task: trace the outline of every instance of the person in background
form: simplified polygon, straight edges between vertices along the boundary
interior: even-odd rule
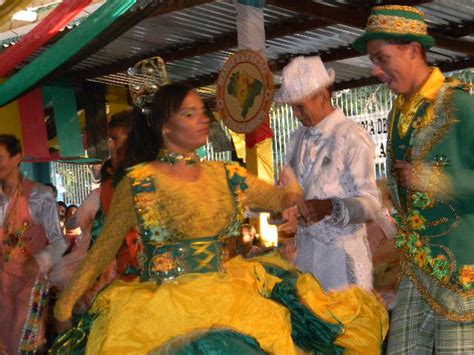
[[[70,218],[77,212],[78,206],[74,204],[71,204],[67,206],[66,214],[65,219],[66,217],[66,222],[67,224],[67,220]]]
[[[1,250],[0,269],[0,347],[10,354],[42,351],[44,343],[46,310],[49,286],[47,276],[48,272],[59,260],[67,248],[67,244],[60,229],[56,203],[50,189],[43,185],[29,180],[22,176],[19,167],[22,158],[20,141],[13,135],[0,135],[0,246]]]
[[[118,183],[123,175],[122,171],[126,160],[127,140],[133,125],[134,113],[131,111],[123,111],[112,116],[108,125],[109,131],[109,146],[111,158],[105,161],[100,169],[101,181],[100,187],[92,191],[79,208],[74,216],[68,222],[70,228],[75,229],[79,228],[81,232],[76,246],[71,253],[64,257],[51,274],[52,283],[61,291],[65,288],[90,248],[97,238],[103,226],[112,198],[115,184]],[[80,311],[84,312],[90,304],[96,292],[87,296],[88,301],[80,307]]]
[[[346,118],[341,110],[333,106],[331,98],[335,74],[333,70],[327,70],[319,57],[296,57],[284,68],[282,85],[275,98],[277,102],[290,104],[296,117],[304,125],[293,133],[290,139],[286,162],[293,171],[304,190],[305,202],[298,205],[299,212],[305,221],[298,226],[296,234],[296,266],[303,271],[310,272],[318,278],[326,290],[345,289],[355,284],[371,292],[373,286],[372,269],[372,262],[368,245],[366,228],[364,223],[374,218],[380,208],[379,198],[374,173],[374,145],[370,137],[362,127]]]
[[[93,190],[80,206],[77,211],[67,222],[67,230],[76,231],[75,242],[68,254],[64,256],[51,272],[50,281],[54,288],[55,295],[59,295],[66,287],[82,261],[97,238],[103,226],[110,204],[115,186],[123,175],[122,171],[125,161],[125,154],[127,147],[127,137],[133,126],[134,113],[130,111],[123,111],[112,116],[108,125],[109,131],[109,146],[111,157],[102,164],[101,170],[101,184],[99,188]],[[75,307],[75,312],[78,316],[75,323],[81,320],[80,316],[86,313],[98,292],[112,281],[117,276],[116,265],[113,261],[92,287],[88,290]],[[56,322],[54,327],[56,334],[62,333],[73,325],[69,322]]]
[[[49,187],[51,190],[53,194],[55,200],[57,199],[58,193],[57,189],[55,185],[51,183],[46,183],[45,185]]]
[[[434,38],[428,34],[424,13],[415,7],[392,5],[374,7],[368,20],[366,30],[353,44],[356,49],[369,56],[373,64],[373,74],[386,84],[397,96],[388,120],[387,169],[391,199],[397,212],[398,230],[395,243],[402,253],[402,275],[397,294],[397,302],[392,314],[388,348],[388,354],[474,354],[474,240],[473,236],[474,224],[474,96],[469,94],[470,86],[454,78],[446,78],[439,68],[427,64],[426,50],[435,45]]]
[[[374,266],[374,288],[384,300],[387,309],[392,310],[396,301],[395,291],[400,277],[400,252],[395,245],[395,238],[397,231],[397,224],[392,216],[393,210],[393,206],[391,202],[386,179],[382,179],[377,182],[382,202],[382,208],[373,220],[366,222],[368,239]]]

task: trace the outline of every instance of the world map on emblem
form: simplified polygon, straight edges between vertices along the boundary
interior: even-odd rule
[[[247,50],[236,53],[228,59],[221,72],[217,84],[216,97],[217,107],[221,114],[224,121],[229,128],[240,133],[248,133],[256,129],[267,117],[273,97],[273,80],[272,75],[265,60],[259,53]]]

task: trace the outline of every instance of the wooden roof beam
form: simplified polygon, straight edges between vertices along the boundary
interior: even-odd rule
[[[474,57],[465,57],[467,58],[462,58],[455,61],[444,61],[431,64],[438,66],[443,72],[446,72],[474,67]],[[364,78],[358,79],[335,83],[335,90],[339,90],[377,84],[381,82],[374,76]],[[218,73],[208,74],[209,75],[198,76],[192,79],[185,81],[194,87],[200,87],[215,84],[218,77]],[[281,70],[286,64],[282,61],[277,64],[270,62],[269,64]],[[339,57],[341,54],[335,51],[335,53],[326,55],[328,59]],[[288,58],[286,62],[287,64],[291,58]],[[346,49],[338,49],[342,52]],[[326,60],[329,62],[335,60]],[[346,55],[350,55],[348,51]]]
[[[83,78],[92,78],[122,71],[134,65],[141,60],[156,56],[162,57],[166,62],[170,62],[200,55],[203,55],[237,47],[237,32],[231,33],[216,37],[210,40],[196,42],[186,46],[181,45],[174,47],[167,48],[163,50],[157,50],[144,53],[109,64],[101,66],[97,68],[73,71],[74,75]],[[330,24],[328,21],[317,19],[310,19],[303,16],[298,18],[293,18],[289,20],[266,27],[266,39],[269,40],[324,27]]]
[[[441,71],[446,72],[474,67],[474,58],[466,58],[455,61],[445,61],[433,64],[439,67]],[[334,89],[339,90],[354,88],[372,85],[380,84],[381,82],[374,76],[369,77],[341,82],[335,84]]]
[[[324,62],[330,62],[340,60],[347,59],[359,56],[361,54],[354,49],[350,47],[340,47],[329,51],[321,51],[313,53],[305,54],[307,56],[319,55]],[[206,75],[200,76],[188,80],[185,82],[195,87],[205,86],[213,84],[217,79],[219,73],[214,73]],[[290,62],[293,57],[299,56],[294,54],[285,54],[276,59],[269,61],[268,64],[272,72],[276,72],[280,71]]]
[[[333,7],[314,2],[310,0],[302,0],[298,1],[286,0],[267,0],[267,4],[283,8],[288,10],[329,21],[360,29],[364,29],[370,12],[371,11],[363,8],[359,9],[348,9],[337,7]],[[474,55],[474,43],[469,41],[454,38],[448,35],[444,32],[440,33],[435,30],[429,30],[429,33],[436,39],[437,47],[462,53],[469,55]],[[404,1],[404,5],[411,5],[429,2],[431,1],[415,1],[408,4]]]
[[[213,2],[213,0],[168,0],[164,2],[163,0],[164,4],[160,9],[155,12],[151,13],[149,17],[159,16],[165,14],[169,13],[183,10],[192,7],[202,5]]]

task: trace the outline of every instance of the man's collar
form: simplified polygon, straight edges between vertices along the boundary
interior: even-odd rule
[[[444,83],[445,77],[438,67],[432,67],[431,73],[428,78],[422,86],[418,92],[421,96],[428,100],[435,100],[437,93],[441,87]]]
[[[412,102],[417,99],[422,98],[426,100],[432,101],[436,99],[436,96],[445,81],[445,77],[438,67],[432,67],[430,75],[424,83],[416,93],[410,100],[406,100],[403,95],[398,95],[396,102],[396,107],[401,108],[407,103]]]
[[[306,132],[304,133],[309,136],[316,137],[327,135],[331,133],[334,129],[345,117],[343,113],[339,108],[335,108],[331,113],[315,126],[311,127],[306,127]]]

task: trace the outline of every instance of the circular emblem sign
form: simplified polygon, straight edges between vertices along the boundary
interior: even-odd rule
[[[247,50],[243,50],[236,53],[228,59],[220,73],[217,81],[216,98],[217,109],[219,110],[226,125],[234,131],[241,133],[249,133],[256,129],[267,117],[273,98],[273,77],[265,59],[258,52]]]

